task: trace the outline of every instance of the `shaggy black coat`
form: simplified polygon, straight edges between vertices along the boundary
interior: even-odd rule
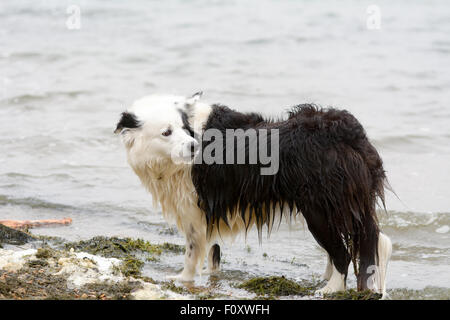
[[[380,156],[369,141],[363,128],[356,118],[347,111],[330,108],[324,109],[308,104],[295,106],[288,114],[287,119],[279,121],[264,119],[261,115],[254,113],[241,113],[220,105],[214,105],[204,129],[214,128],[223,132],[225,138],[225,129],[279,129],[279,171],[274,175],[260,175],[261,164],[194,164],[192,171],[192,177],[199,199],[199,207],[204,211],[209,230],[219,225],[220,220],[228,222],[227,214],[232,213],[241,214],[247,225],[250,221],[244,215],[248,208],[256,222],[260,238],[262,226],[266,225],[270,233],[275,219],[275,208],[277,204],[282,208],[288,207],[291,216],[300,213],[304,216],[310,231],[321,246],[328,252],[333,263],[340,272],[346,275],[350,260],[360,259],[359,270],[366,270],[368,265],[375,264],[377,257],[377,246],[379,230],[376,214],[376,201],[380,198],[384,207],[384,193],[385,173]],[[363,274],[358,280],[358,287],[364,288],[368,274]],[[211,142],[202,141],[202,150]],[[245,146],[248,152],[248,140]]]

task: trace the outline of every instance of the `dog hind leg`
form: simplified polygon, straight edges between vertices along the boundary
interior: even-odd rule
[[[220,247],[218,244],[214,244],[211,248],[208,257],[208,270],[211,272],[215,272],[219,270],[220,270],[220,262],[221,258]]]
[[[330,257],[327,253],[327,264],[326,269],[322,277],[323,280],[330,280],[331,277],[333,272],[333,265]]]
[[[380,232],[378,243],[378,252],[379,260],[378,258],[379,277],[376,286],[381,294],[383,295],[383,298],[386,298],[386,280],[387,266],[392,253],[392,245],[391,240],[387,236]]]
[[[380,232],[378,232],[369,237],[364,239],[364,241],[361,245],[360,252],[360,265],[358,279],[358,290],[366,290],[368,289],[382,294],[384,299],[386,296],[386,277],[387,267],[392,251],[392,245],[390,240],[387,236]]]
[[[219,271],[220,269],[220,263],[221,257],[220,246],[217,244],[213,244],[210,248],[208,255],[208,263],[207,268],[202,271],[202,274],[211,274]]]
[[[322,294],[345,290],[348,267],[351,260],[350,255],[343,242],[341,237],[330,229],[325,215],[318,212],[304,211],[303,214],[307,223],[308,228],[319,245],[327,251],[329,258],[329,263],[332,267],[331,275],[329,269],[330,265],[327,266],[326,275],[330,274],[330,277],[325,287],[317,292]]]

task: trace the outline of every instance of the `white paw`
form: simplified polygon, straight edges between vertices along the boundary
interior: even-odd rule
[[[319,295],[329,294],[337,291],[339,290],[336,290],[330,286],[327,285],[321,289],[316,291],[316,293],[321,294]]]
[[[338,272],[334,265],[333,265],[330,279],[324,287],[316,292],[322,295],[324,294],[328,294],[339,291],[344,291],[345,289],[345,275],[342,274]]]
[[[170,275],[166,276],[166,279],[169,280],[184,282],[192,282],[194,281],[194,277],[192,276],[186,275],[182,273],[181,274],[175,275]]]
[[[208,275],[212,273],[213,272],[209,269],[207,268],[203,268],[205,269],[202,269],[200,274],[203,275]]]
[[[201,275],[209,275],[214,274],[220,271],[220,269],[215,269],[205,268],[201,271]]]

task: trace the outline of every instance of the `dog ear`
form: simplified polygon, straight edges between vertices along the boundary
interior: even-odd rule
[[[204,94],[202,93],[204,92],[200,91],[194,94],[189,98],[186,101],[186,102],[188,105],[192,105],[196,103],[201,97]]]

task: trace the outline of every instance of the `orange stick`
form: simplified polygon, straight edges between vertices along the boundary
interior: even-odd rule
[[[64,218],[62,219],[57,219],[35,220],[0,220],[0,224],[4,225],[8,227],[17,229],[24,228],[29,228],[50,225],[67,225],[72,223],[72,219],[70,218]]]

